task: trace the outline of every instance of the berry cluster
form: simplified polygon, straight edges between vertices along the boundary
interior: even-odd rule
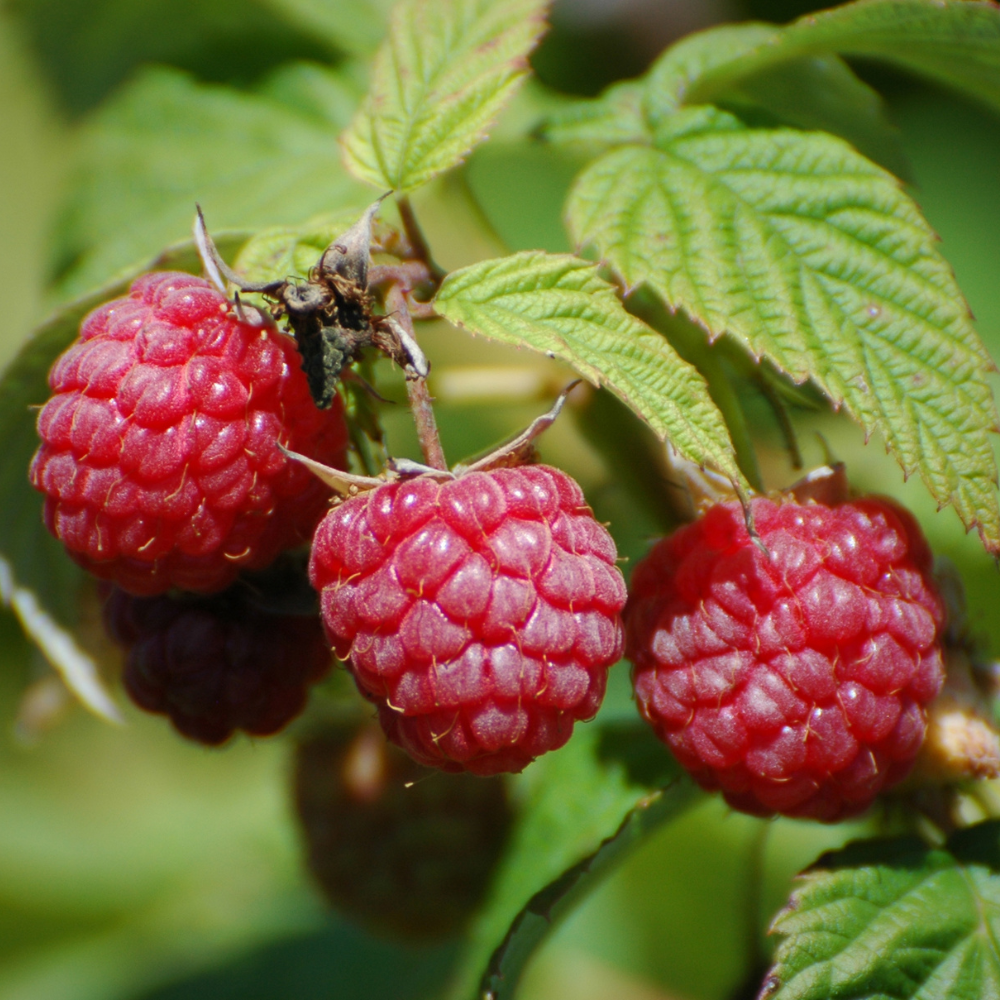
[[[929,550],[913,517],[890,501],[872,497],[833,505],[757,498],[750,504],[760,544],[749,536],[739,502],[716,504],[699,520],[658,543],[634,571],[626,617],[627,655],[633,661],[636,698],[643,715],[703,788],[721,790],[735,808],[758,815],[783,814],[832,821],[863,811],[881,790],[899,781],[910,770],[925,734],[924,708],[940,690],[944,672],[939,641],[945,613],[932,578]]]
[[[30,468],[31,482],[45,494],[44,518],[50,530],[85,569],[136,594],[154,595],[175,587],[198,592],[220,591],[233,582],[240,570],[265,568],[283,550],[308,540],[328,503],[328,492],[304,467],[284,457],[278,443],[330,465],[343,466],[348,436],[341,405],[324,412],[314,406],[293,339],[240,320],[230,302],[204,280],[180,272],[147,273],[134,282],[127,297],[104,304],[84,318],[78,340],[56,361],[49,378],[53,395],[38,415],[41,443]]]
[[[311,581],[320,593],[323,619],[337,654],[348,659],[360,692],[377,704],[385,733],[421,763],[451,771],[468,770],[481,775],[520,770],[537,756],[566,743],[576,720],[591,719],[603,700],[607,670],[621,655],[620,612],[627,598],[610,533],[594,519],[577,484],[561,471],[541,465],[470,473],[442,482],[429,477],[388,484],[347,500],[328,514],[316,532],[310,566]]]
[[[592,719],[602,702],[608,669],[627,647],[640,711],[697,781],[746,812],[836,820],[859,812],[908,772],[925,736],[926,707],[942,687],[943,606],[932,579],[930,552],[913,518],[890,501],[820,495],[752,500],[753,538],[738,501],[722,502],[654,548],[635,570],[628,601],[613,539],[588,508],[578,485],[559,469],[526,463],[533,437],[554,420],[564,399],[512,443],[460,474],[446,472],[423,380],[427,364],[408,331],[407,291],[434,279],[426,260],[409,260],[383,271],[394,283],[376,315],[368,286],[371,225],[378,203],[326,251],[306,285],[284,280],[247,285],[224,264],[198,218],[207,269],[271,298],[273,315],[285,317],[311,370],[313,397],[293,339],[249,321],[239,307],[203,280],[181,273],[150,273],[84,319],[78,341],[58,359],[49,377],[53,395],[37,418],[42,443],[30,467],[31,482],[45,494],[45,521],[80,565],[117,585],[105,608],[107,627],[129,650],[124,685],[139,706],[168,714],[180,731],[206,743],[220,743],[236,731],[274,733],[302,709],[308,687],[329,669],[329,641],[377,712],[385,734],[421,765],[484,776],[519,770],[569,739],[576,721]],[[428,468],[397,465],[378,480],[344,473],[349,434],[335,380],[364,347],[374,347],[405,366]],[[308,573],[323,617],[287,615],[254,604],[247,572],[261,570],[314,533]],[[327,512],[331,485],[350,494]]]

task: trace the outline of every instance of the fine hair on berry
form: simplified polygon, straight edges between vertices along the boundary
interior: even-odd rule
[[[537,756],[566,743],[575,721],[593,718],[604,696],[607,670],[621,655],[621,612],[626,596],[612,537],[594,518],[578,485],[561,470],[539,465],[468,473],[446,481],[425,477],[390,483],[344,501],[327,515],[315,535],[309,575],[320,595],[323,620],[338,656],[347,659],[361,693],[376,704],[385,733],[420,763],[450,771],[467,770],[481,775],[520,771]]]
[[[873,496],[831,505],[760,497],[750,502],[759,545],[749,535],[739,502],[718,503],[697,520],[656,544],[634,570],[625,616],[627,657],[632,661],[635,695],[642,714],[687,770],[705,789],[720,789],[732,807],[757,815],[783,814],[832,822],[865,811],[879,792],[899,782],[911,768],[925,733],[925,706],[936,696],[944,679],[941,640],[945,612],[932,576],[930,551],[913,517],[893,502]]]
[[[83,568],[136,594],[162,594],[172,587],[201,592],[219,591],[233,582],[240,571],[262,569],[282,551],[306,541],[327,507],[328,489],[278,449],[279,443],[328,465],[344,466],[348,435],[339,396],[327,412],[315,408],[293,339],[272,328],[243,321],[231,303],[205,281],[188,274],[156,271],[134,281],[128,295],[100,306],[83,319],[78,340],[54,363],[49,379],[52,395],[37,417],[42,442],[29,469],[32,484],[45,494],[44,523]]]

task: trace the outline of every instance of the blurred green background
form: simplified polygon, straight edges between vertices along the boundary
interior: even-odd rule
[[[417,998],[437,995],[455,952],[451,945],[407,950],[373,939],[324,907],[303,873],[287,790],[288,741],[238,741],[218,752],[182,743],[163,721],[126,709],[127,726],[114,729],[71,707],[59,725],[29,743],[15,731],[23,691],[47,672],[8,612],[0,614],[0,1000],[200,1000],[204,998]],[[352,0],[9,0],[0,9],[0,290],[0,365],[7,362],[37,322],[88,275],[100,281],[131,260],[95,252],[80,235],[81,213],[73,207],[92,123],[144,66],[161,63],[236,91],[286,93],[292,62],[339,64],[357,89],[364,85],[358,62],[378,39],[387,2]],[[692,998],[714,1000],[736,995],[761,953],[763,932],[798,869],[860,829],[753,821],[707,800],[638,850],[553,936],[531,967],[521,995],[527,1000]],[[1000,357],[1000,299],[995,288],[1000,239],[1000,120],[977,106],[904,78],[860,67],[884,93],[912,169],[915,196],[937,230],[994,356]],[[538,88],[522,98],[492,143],[473,156],[462,176],[434,185],[417,204],[436,253],[446,266],[498,252],[498,236],[510,247],[568,248],[558,220],[573,161],[521,139],[515,119],[550,100]],[[551,88],[593,94],[613,79],[638,73],[673,37],[720,20],[754,17],[781,21],[815,7],[788,0],[653,3],[582,0],[557,4],[553,30],[535,58],[539,75]],[[433,328],[424,343],[435,365],[444,445],[454,460],[522,427],[563,376],[515,352]],[[918,513],[936,549],[958,564],[968,588],[975,629],[1000,651],[997,570],[951,512],[938,515],[919,482],[906,483],[877,440],[864,447],[860,433],[845,420],[819,413],[799,415],[806,465],[824,461],[824,444],[847,462],[856,485],[898,495]],[[610,520],[623,554],[635,559],[657,529],[656,518],[621,486],[603,454],[587,443],[582,414],[557,426],[541,447],[581,480],[600,518]],[[280,196],[261,209],[255,223],[297,222],[324,207],[323,177],[342,185],[335,150],[313,144],[306,150],[326,171],[303,178],[285,218]],[[186,236],[186,225],[167,214],[151,246],[111,209],[91,224],[140,256]],[[771,487],[788,483],[794,475],[767,412],[752,410],[763,429],[760,458]],[[221,228],[237,222],[240,177],[237,170],[218,193],[215,221]],[[412,453],[415,444],[405,412],[387,418],[391,451]],[[618,667],[606,713],[629,712],[626,669]],[[333,122],[343,113],[327,88],[320,115]],[[483,407],[482,367],[496,396]],[[339,94],[349,110],[351,85]],[[220,139],[220,163],[231,153]]]

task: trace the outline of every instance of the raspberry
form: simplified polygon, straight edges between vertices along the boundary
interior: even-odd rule
[[[368,726],[356,736],[328,734],[312,739],[298,747],[295,778],[296,805],[306,842],[309,867],[331,904],[376,932],[412,941],[439,938],[460,930],[480,904],[506,841],[511,816],[502,782],[429,772],[387,743],[379,731]]]
[[[693,777],[706,789],[720,789],[732,807],[760,816],[775,813],[833,821],[864,811],[880,791],[898,782],[910,769],[925,734],[925,706],[937,695],[943,681],[942,635],[944,608],[931,575],[931,554],[912,516],[889,500],[871,497],[834,505],[753,499],[753,521],[769,557],[750,539],[739,502],[722,503],[660,543],[636,566],[625,616],[626,647],[640,711]]]
[[[314,538],[309,577],[320,594],[323,619],[338,656],[347,659],[361,693],[377,704],[385,733],[419,762],[450,771],[466,770],[482,775],[521,770],[538,755],[566,743],[576,720],[593,718],[604,695],[607,669],[621,654],[620,612],[626,597],[612,536],[594,519],[577,484],[563,472],[543,465],[468,473],[445,483],[426,477],[390,483],[346,500],[326,516]]]
[[[318,615],[273,614],[263,610],[255,600],[255,590],[242,580],[221,594],[138,597],[113,587],[104,608],[105,625],[110,635],[128,650],[123,683],[133,702],[147,711],[168,715],[177,730],[187,737],[209,745],[222,744],[238,729],[260,737],[278,732],[304,709],[309,686],[324,677],[331,667],[331,656]]]
[[[278,442],[327,464],[343,465],[348,435],[339,398],[332,409],[321,413],[313,404],[292,338],[239,320],[225,297],[200,279],[184,273],[150,273],[134,281],[128,296],[103,305],[84,318],[78,339],[55,363],[48,379],[54,394],[38,415],[38,431],[42,441],[30,468],[32,484],[45,494],[44,522],[80,565],[136,594],[161,594],[173,586],[200,592],[219,591],[233,582],[240,569],[261,569],[283,550],[306,540],[327,506],[328,490],[298,463],[289,461],[275,446]]]

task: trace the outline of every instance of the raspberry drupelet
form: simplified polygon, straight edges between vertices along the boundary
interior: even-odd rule
[[[347,660],[361,693],[376,704],[385,733],[420,763],[450,771],[467,770],[480,775],[520,771],[537,756],[568,741],[575,721],[593,718],[604,696],[607,670],[622,655],[620,612],[627,597],[612,537],[594,518],[577,484],[561,470],[539,465],[467,473],[445,482],[425,477],[390,483],[344,501],[324,518],[314,538],[309,577],[321,596],[322,616],[337,655]]]
[[[661,542],[635,567],[625,616],[627,657],[632,661],[635,692],[641,713],[693,777],[706,789],[720,789],[732,807],[757,815],[781,814],[833,822],[866,810],[878,793],[902,779],[911,768],[925,733],[925,706],[936,696],[944,679],[941,640],[945,612],[931,573],[931,553],[913,517],[890,500],[869,497],[832,505],[760,498],[751,501],[753,521],[766,554],[749,536],[739,502],[718,503],[697,520]]]
[[[314,406],[294,341],[274,329],[241,321],[230,302],[203,279],[184,273],[154,272],[135,280],[127,296],[102,305],[84,318],[78,340],[55,362],[49,380],[53,395],[38,415],[41,443],[30,468],[31,483],[45,494],[44,522],[83,568],[136,594],[153,595],[174,587],[201,592],[217,592],[232,583],[239,571],[265,568],[283,550],[306,541],[327,507],[329,491],[304,468],[281,454],[278,442],[328,465],[344,466],[348,434],[339,397],[325,412]]]

